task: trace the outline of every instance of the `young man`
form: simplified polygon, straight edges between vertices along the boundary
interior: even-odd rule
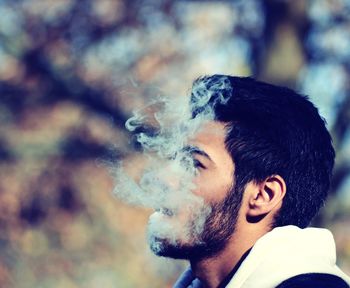
[[[335,155],[330,136],[317,110],[307,98],[291,90],[246,78],[217,75],[200,78],[194,82],[191,99],[193,120],[210,108],[214,114],[213,120],[205,122],[199,131],[188,142],[197,171],[194,180],[195,188],[192,192],[210,205],[211,210],[204,220],[203,228],[195,240],[178,232],[175,239],[170,239],[166,234],[154,235],[154,227],[150,230],[151,248],[157,255],[190,261],[191,266],[180,278],[174,287],[207,287],[258,288],[349,287],[350,279],[335,265],[335,247],[332,235],[327,229],[306,228],[325,201],[330,182]],[[156,216],[167,225],[195,227],[200,220],[192,210],[173,212],[163,210],[163,216]]]

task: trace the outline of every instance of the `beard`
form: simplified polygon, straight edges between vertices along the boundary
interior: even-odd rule
[[[177,259],[184,259],[191,260],[208,258],[216,255],[225,248],[230,238],[234,232],[243,195],[242,190],[235,185],[231,188],[224,200],[218,203],[214,203],[210,204],[211,211],[205,218],[201,231],[196,231],[197,223],[202,221],[200,214],[193,213],[188,222],[183,227],[183,231],[176,229],[172,230],[168,229],[167,233],[157,234],[157,227],[148,228],[149,233],[148,237],[151,250],[157,255]],[[187,233],[191,237],[184,237]]]

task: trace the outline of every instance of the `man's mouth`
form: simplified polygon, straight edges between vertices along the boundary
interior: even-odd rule
[[[164,208],[160,208],[156,209],[156,211],[168,216],[173,216],[174,214],[170,209],[166,208],[162,207]]]

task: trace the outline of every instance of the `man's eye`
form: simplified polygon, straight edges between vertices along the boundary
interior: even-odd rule
[[[206,168],[199,160],[195,159],[193,159],[193,163],[195,168],[199,168],[206,169]]]

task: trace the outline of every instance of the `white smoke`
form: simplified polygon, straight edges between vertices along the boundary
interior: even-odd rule
[[[195,137],[205,123],[214,119],[213,103],[211,99],[215,93],[214,103],[226,104],[229,93],[223,93],[232,89],[227,76],[217,76],[213,78],[201,78],[194,83],[192,90],[191,101],[186,97],[180,97],[176,99],[159,98],[146,107],[135,112],[133,116],[126,123],[126,128],[130,131],[136,133],[137,141],[142,147],[143,155],[146,160],[138,176],[132,176],[126,161],[119,163],[114,171],[116,184],[113,194],[129,204],[151,208],[159,212],[151,215],[149,225],[149,233],[176,245],[179,235],[186,240],[199,241],[206,220],[211,211],[211,207],[199,196],[191,192],[196,188],[193,180],[197,173],[190,149],[186,149],[190,139]],[[160,220],[165,215],[170,218],[176,216],[180,210],[188,212],[195,221],[191,221],[184,225]],[[195,117],[191,117],[194,110],[201,111]],[[153,132],[138,132],[146,127]],[[157,250],[157,246],[152,248]],[[210,101],[211,105],[207,105]]]

